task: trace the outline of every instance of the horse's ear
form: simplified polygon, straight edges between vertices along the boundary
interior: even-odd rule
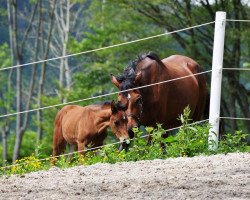
[[[141,78],[142,76],[142,72],[141,71],[137,73],[135,77],[134,83],[136,84]]]
[[[111,108],[112,114],[114,114],[118,112],[118,109],[116,104],[114,100],[112,100],[111,104]]]
[[[120,88],[120,84],[116,78],[113,74],[110,74],[112,84],[113,83],[119,90]]]

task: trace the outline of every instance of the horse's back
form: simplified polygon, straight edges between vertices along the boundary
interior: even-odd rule
[[[197,73],[199,66],[195,61],[188,57],[179,55],[173,55],[169,57],[162,60],[163,63],[166,67],[166,71],[169,75],[169,80],[178,78],[179,80],[176,80],[170,83],[173,88],[172,88],[175,92],[179,90],[181,97],[184,94],[192,91],[193,96],[198,95],[199,85],[198,81],[196,76],[192,76],[193,74]],[[179,79],[180,78],[186,76],[190,76],[190,77]]]
[[[182,67],[185,67],[186,65],[186,63],[190,63],[192,65],[197,66],[199,65],[196,61],[189,57],[181,55],[172,55],[168,57],[163,59],[162,61],[165,63],[167,63],[171,65],[179,65],[179,67],[181,63]]]
[[[193,59],[186,56],[178,55],[173,55],[169,57],[162,60],[163,63],[170,69],[170,73],[172,73],[173,78],[185,76],[200,73],[202,70],[201,66],[195,61]],[[204,74],[198,74],[200,75],[193,76],[190,78],[181,79],[186,83],[182,85],[184,86],[184,87],[188,85],[189,91],[191,88],[192,94],[191,95],[197,94],[197,101],[193,116],[193,120],[197,120],[201,119],[202,113],[203,115],[206,99],[206,79]],[[195,83],[195,85],[192,84],[190,80],[193,80]]]

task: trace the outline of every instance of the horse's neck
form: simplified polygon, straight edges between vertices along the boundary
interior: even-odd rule
[[[104,131],[106,129],[107,129],[110,124],[111,111],[110,107],[106,107],[108,108],[104,107],[106,108],[101,109],[100,112],[97,113],[98,121],[96,125],[98,126],[96,126],[98,129],[98,133],[100,133]]]
[[[145,85],[162,81],[162,75],[166,75],[167,68],[162,61],[158,60],[154,60],[150,58],[145,58],[137,67],[136,71],[142,71],[143,76],[141,79],[140,85]],[[165,79],[167,77],[164,77],[164,81]]]
[[[162,61],[159,61],[153,60],[149,58],[145,60],[145,61],[142,66],[141,64],[142,77],[139,86],[149,85],[151,84],[158,83],[162,81],[165,81],[170,79],[170,77],[167,66],[166,67]],[[160,88],[165,87],[167,87],[167,84],[158,84],[152,87],[147,87],[140,89],[144,106],[146,107],[152,105],[153,102],[158,102],[161,97],[160,92]]]

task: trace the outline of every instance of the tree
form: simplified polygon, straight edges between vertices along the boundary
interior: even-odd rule
[[[47,4],[49,6],[48,23],[48,31],[46,40],[43,31],[42,34],[42,52],[41,54],[42,60],[46,60],[48,57],[50,49],[52,33],[53,28],[54,24],[54,12],[57,0],[54,0]],[[40,108],[42,107],[42,96],[44,93],[44,84],[46,72],[47,64],[47,62],[43,62],[41,68],[39,83],[38,87],[37,98],[37,107]],[[37,127],[37,142],[38,144],[42,137],[42,130],[40,124],[42,120],[42,114],[41,110],[38,110],[37,113],[37,120],[39,123]],[[41,16],[42,14],[42,10],[41,8],[39,12]],[[46,26],[42,27],[44,29],[45,27]]]
[[[12,70],[8,72],[4,72],[0,73],[0,81],[1,79],[0,86],[0,110],[2,114],[8,114],[8,112],[10,112],[13,99],[13,93],[11,90],[11,84]],[[7,137],[10,133],[11,120],[10,116],[5,118],[1,118],[0,121],[0,131],[1,135],[0,135],[2,142],[3,150],[2,154],[3,164],[4,167],[6,165],[5,161],[7,160]],[[10,51],[7,44],[6,43],[0,46],[0,68],[10,66],[11,62]]]
[[[31,14],[31,18],[29,19],[23,35],[19,34],[22,33],[19,29],[23,27],[18,27],[17,16],[17,0],[8,0],[9,13],[8,13],[10,21],[10,29],[11,41],[13,52],[13,62],[15,65],[19,65],[25,62],[25,56],[28,51],[23,47],[28,47],[28,42],[30,46],[29,36],[32,31],[35,21],[37,27],[35,31],[36,38],[32,55],[34,63],[38,59],[39,47],[39,41],[41,22],[42,18],[41,13],[41,0],[36,1],[33,6]],[[23,108],[24,102],[24,91],[25,91],[23,87],[24,83],[23,78],[24,71],[21,67],[17,67],[16,70],[16,112],[18,113],[16,117],[16,132],[15,145],[13,155],[13,161],[17,159],[19,155],[22,138],[24,133],[27,128],[29,113],[20,114],[20,112]],[[25,110],[29,110],[31,105],[31,98],[33,93],[34,87],[34,83],[36,75],[36,64],[32,64],[32,69],[28,90],[25,100],[26,103]],[[43,57],[47,57],[49,47],[47,46]],[[52,17],[53,15],[53,7],[55,4],[56,0],[51,2],[52,6]],[[39,20],[34,20],[38,9],[39,11],[37,16]],[[53,23],[53,18],[51,20]],[[49,38],[48,41],[49,44]]]

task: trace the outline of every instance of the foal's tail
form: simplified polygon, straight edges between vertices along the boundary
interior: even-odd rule
[[[57,156],[59,155],[65,150],[66,146],[66,141],[63,136],[62,129],[62,122],[63,116],[67,113],[65,112],[65,108],[64,106],[57,114],[54,123],[54,127],[53,144],[53,156]]]

